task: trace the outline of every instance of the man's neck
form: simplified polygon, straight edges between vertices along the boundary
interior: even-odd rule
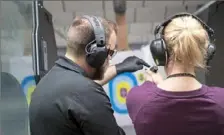
[[[94,71],[93,70],[86,62],[84,58],[76,58],[72,56],[67,53],[66,52],[65,57],[69,59],[81,67],[87,74],[87,75],[91,77]]]

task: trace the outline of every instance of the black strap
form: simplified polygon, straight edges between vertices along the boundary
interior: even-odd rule
[[[176,73],[178,74],[173,74],[168,76],[167,79],[173,77],[192,77],[196,79],[196,76],[189,73]]]
[[[159,25],[157,25],[154,31],[154,35],[157,35],[158,33],[162,34],[160,33],[163,32],[164,28],[174,19],[180,17],[186,16],[190,16],[192,17],[201,23],[201,25],[205,28],[208,33],[209,37],[212,43],[213,42],[215,41],[214,32],[214,30],[210,27],[198,17],[195,15],[189,13],[183,12],[184,13],[179,13],[172,16],[163,22]],[[162,31],[161,29],[162,27]]]
[[[97,44],[98,45],[102,47],[105,46],[105,34],[103,26],[100,20],[102,19],[100,18],[95,16],[91,16],[86,15],[82,16],[87,19],[90,23],[92,26],[94,32],[95,38],[95,40]]]

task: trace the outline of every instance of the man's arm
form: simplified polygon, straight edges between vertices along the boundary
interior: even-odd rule
[[[106,71],[105,70],[104,76],[102,80],[96,80],[94,81],[102,86],[106,84],[107,83],[117,75],[117,73],[115,65],[111,65],[113,66],[109,66]]]
[[[124,61],[118,64],[111,66],[108,67],[104,74],[104,78],[101,80],[96,80],[94,81],[102,86],[109,82],[112,79],[117,75],[125,72],[133,72],[143,69],[143,66],[150,67],[150,65],[149,65],[143,60],[135,56],[131,56],[131,57],[126,58]]]
[[[154,83],[158,85],[158,84],[163,82],[164,80],[161,74],[158,72],[157,71],[155,72],[148,70],[146,70],[144,75],[144,79],[147,81],[153,82]]]

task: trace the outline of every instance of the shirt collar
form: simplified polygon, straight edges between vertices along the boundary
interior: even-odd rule
[[[74,71],[78,73],[82,74],[82,75],[87,77],[87,73],[83,70],[85,69],[83,69],[77,64],[71,60],[64,56],[60,56],[58,60],[54,63],[57,63],[55,64],[63,68]]]

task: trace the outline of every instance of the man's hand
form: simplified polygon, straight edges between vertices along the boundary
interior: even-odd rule
[[[145,61],[137,57],[133,56],[127,58],[122,62],[121,63],[114,65],[116,66],[109,66],[105,72],[104,74],[104,78],[101,80],[95,80],[95,82],[101,85],[105,85],[107,83],[113,78],[117,75],[125,72],[133,72],[143,69],[143,66],[150,67]]]
[[[149,70],[146,70],[144,76],[145,81],[150,81],[156,83],[154,84],[158,84],[162,82],[163,81],[163,77],[159,74],[161,73],[156,72],[158,73],[155,73]]]
[[[150,65],[148,64],[143,60],[135,56],[132,56],[127,58],[122,62],[120,63],[115,65],[116,67],[117,74],[120,74],[126,72],[133,72],[143,69],[143,66],[150,67]]]

